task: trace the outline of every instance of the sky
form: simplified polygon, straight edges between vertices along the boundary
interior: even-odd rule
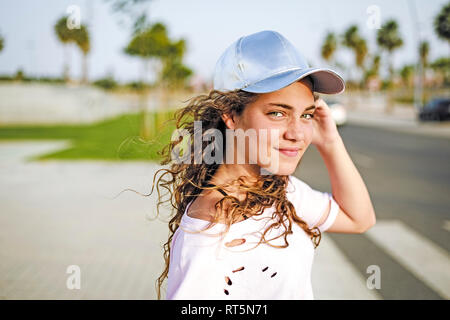
[[[392,17],[398,22],[404,45],[393,56],[395,68],[417,61],[417,34],[430,42],[430,60],[450,54],[450,45],[437,37],[433,29],[434,17],[449,0],[343,0],[339,1],[325,0],[245,0],[189,0],[152,0],[146,11],[151,22],[164,22],[167,26],[170,37],[176,40],[182,38],[187,40],[187,50],[184,61],[200,78],[210,80],[217,60],[223,51],[239,37],[263,30],[276,30],[290,40],[308,60],[311,65],[329,67],[321,58],[320,47],[329,30],[341,35],[352,23],[358,25],[360,33],[367,41],[371,52],[376,52],[376,28],[367,22],[376,21],[376,14],[369,10],[373,5],[378,11],[381,24]],[[80,9],[81,23],[88,24],[91,37],[91,52],[89,56],[89,79],[94,80],[110,75],[121,82],[135,81],[141,76],[141,63],[138,58],[128,56],[122,52],[130,39],[131,30],[129,26],[121,22],[121,17],[113,13],[110,2],[106,0],[0,0],[0,34],[5,38],[5,46],[0,55],[0,74],[13,74],[20,68],[28,75],[57,77],[62,75],[65,48],[59,42],[53,29],[54,24],[73,4]],[[79,78],[81,73],[81,53],[73,46],[68,51],[72,78]],[[353,61],[353,55],[348,49],[339,48],[336,59],[348,65]],[[348,70],[337,71],[345,78],[349,76]],[[414,6],[417,20],[414,18]]]

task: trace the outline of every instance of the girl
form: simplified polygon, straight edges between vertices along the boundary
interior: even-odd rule
[[[314,92],[331,94],[343,92],[345,85],[341,77],[329,69],[310,68],[304,58],[288,40],[276,31],[263,31],[240,38],[227,48],[217,62],[214,74],[214,89],[208,94],[192,98],[186,107],[176,112],[177,128],[184,132],[163,149],[165,160],[161,163],[170,165],[158,179],[157,185],[169,191],[176,213],[169,223],[170,235],[164,246],[165,269],[157,281],[159,300],[162,282],[168,277],[166,299],[314,299],[311,284],[311,268],[315,249],[319,244],[322,232],[363,233],[375,224],[375,214],[366,186],[348,154],[327,105]],[[332,188],[332,194],[315,190],[304,182],[292,175],[311,142],[319,150],[328,170]]]

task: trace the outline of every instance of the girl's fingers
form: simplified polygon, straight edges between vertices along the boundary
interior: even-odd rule
[[[319,98],[317,101],[316,108],[325,108],[327,106],[326,103],[323,99]]]

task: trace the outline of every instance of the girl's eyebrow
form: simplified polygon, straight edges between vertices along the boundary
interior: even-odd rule
[[[294,109],[293,107],[286,104],[280,103],[268,103],[268,105],[279,106],[286,109],[290,110]],[[317,107],[314,104],[310,106],[305,109],[304,111],[307,111],[311,109],[315,109]]]

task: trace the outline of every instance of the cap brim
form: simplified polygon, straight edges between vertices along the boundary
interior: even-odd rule
[[[323,68],[310,68],[306,69],[300,69],[292,70],[278,74],[252,84],[242,89],[244,91],[258,93],[266,93],[276,91],[304,78],[304,77],[309,76],[313,79],[314,85],[314,92],[329,94],[335,94],[342,93],[345,89],[345,81],[337,73],[329,69]]]

